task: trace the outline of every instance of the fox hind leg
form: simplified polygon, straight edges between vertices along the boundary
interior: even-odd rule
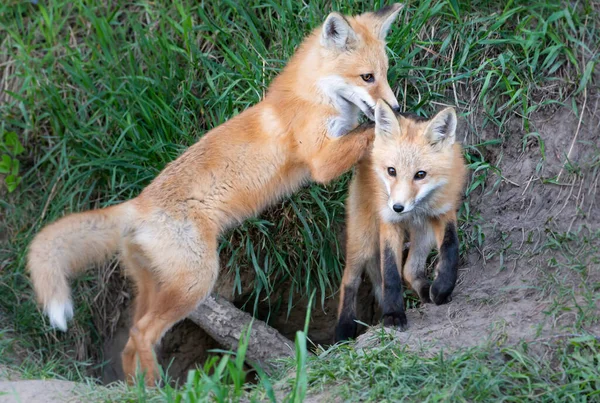
[[[430,282],[427,278],[426,273],[426,263],[429,253],[436,243],[430,225],[424,225],[424,227],[418,228],[411,228],[410,233],[410,246],[406,263],[403,270],[404,278],[410,285],[413,290],[419,295],[421,302],[426,303],[431,302],[430,297]]]
[[[355,337],[357,329],[357,324],[355,321],[357,317],[356,311],[357,295],[361,280],[361,276],[366,263],[364,259],[348,259],[344,272],[342,283],[340,290],[340,299],[338,311],[338,322],[335,331],[335,342],[344,341]]]
[[[218,268],[218,263],[215,250],[213,259],[206,259],[205,265],[199,271],[198,268],[181,269],[177,270],[177,281],[170,284],[162,284],[149,306],[147,311],[135,324],[131,330],[130,336],[133,340],[141,369],[146,375],[146,383],[152,386],[155,382],[157,371],[154,354],[154,348],[163,336],[174,324],[183,319],[198,306],[211,291],[217,276]]]
[[[130,337],[123,354],[123,365],[126,377],[131,383],[135,378],[137,359],[147,385],[153,386],[159,372],[156,364],[154,348],[164,334],[177,322],[183,319],[202,302],[211,291],[217,278],[219,268],[216,237],[204,230],[203,236],[198,235],[187,243],[188,247],[180,246],[190,239],[175,239],[163,238],[164,247],[159,248],[152,244],[144,245],[143,252],[134,256],[141,257],[133,262],[134,278],[138,286],[139,292],[135,305],[134,321],[130,330]],[[160,233],[151,238],[153,242],[160,242]],[[150,269],[145,271],[141,266],[145,262]],[[128,256],[126,251],[124,255],[126,262]],[[130,252],[135,248],[128,248]]]
[[[127,269],[128,275],[133,280],[136,291],[136,295],[134,299],[132,326],[140,320],[148,311],[151,301],[155,299],[157,289],[157,285],[153,278],[151,273],[147,268],[146,260],[140,248],[131,243],[126,243],[122,255],[122,261]],[[134,339],[130,336],[121,355],[123,370],[127,377],[127,382],[135,382],[134,375],[136,367],[136,351]]]
[[[340,297],[338,309],[338,320],[335,331],[335,342],[347,340],[355,337],[358,327],[356,322],[357,316],[356,310],[358,290],[361,282],[361,277],[365,267],[373,266],[373,261],[377,259],[378,247],[377,227],[368,216],[364,214],[364,210],[358,209],[356,203],[349,203],[347,205],[347,217],[346,264],[340,289]],[[353,189],[354,185],[351,185],[349,200],[354,200]],[[379,284],[373,284],[376,288],[376,294],[379,298],[381,293],[377,292]],[[368,273],[372,279],[372,273]]]

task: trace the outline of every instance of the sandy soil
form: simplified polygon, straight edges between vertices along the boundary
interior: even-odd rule
[[[38,403],[48,403],[79,402],[77,390],[83,386],[74,382],[55,380],[23,380],[21,381],[0,381],[0,401],[4,403],[21,403],[25,402]]]

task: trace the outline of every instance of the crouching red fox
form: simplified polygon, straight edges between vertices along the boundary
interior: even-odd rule
[[[402,289],[402,278],[417,292],[422,302],[433,302],[438,305],[448,302],[457,280],[459,249],[456,214],[465,184],[466,168],[461,147],[455,140],[457,118],[453,108],[444,109],[430,120],[394,112],[384,101],[378,101],[375,112],[375,139],[370,152],[357,164],[346,204],[347,241],[346,264],[343,277],[335,339],[339,341],[354,337],[356,332],[356,299],[362,273],[366,269],[374,288],[376,297],[383,311],[383,321],[385,325],[403,328],[407,326]],[[426,276],[426,258],[433,247],[438,247],[439,261],[435,270],[435,278],[431,285]],[[410,246],[406,263],[402,252],[406,234],[410,236]]]

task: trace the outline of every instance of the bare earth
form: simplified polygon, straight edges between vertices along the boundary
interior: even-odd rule
[[[82,401],[76,396],[79,396],[78,390],[84,388],[80,384],[73,382],[57,380],[22,380],[18,381],[0,381],[0,402],[5,403],[21,403],[30,402],[34,403],[39,402],[50,403],[77,402]]]

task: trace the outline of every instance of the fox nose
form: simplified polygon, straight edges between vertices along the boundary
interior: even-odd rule
[[[400,213],[404,210],[404,206],[400,204],[394,204],[393,206],[393,210],[398,213]]]
[[[401,110],[399,105],[395,105],[397,106],[393,106],[392,108],[394,112],[400,112]]]

